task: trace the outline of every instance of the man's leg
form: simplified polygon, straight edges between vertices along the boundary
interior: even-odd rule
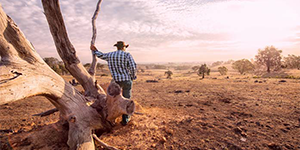
[[[130,99],[131,97],[132,81],[123,81],[121,82],[117,82],[121,87],[123,91],[122,93],[123,97]],[[122,125],[126,125],[130,120],[130,116],[125,114],[123,114],[122,117],[122,121],[121,123]]]

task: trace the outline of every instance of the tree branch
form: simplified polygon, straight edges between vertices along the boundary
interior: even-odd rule
[[[88,96],[95,97],[95,98],[100,94],[104,94],[104,92],[102,88],[98,89],[94,86],[94,81],[93,77],[89,74],[81,63],[76,54],[75,48],[74,48],[69,39],[67,34],[63,18],[61,13],[59,4],[58,0],[42,0],[42,2],[45,13],[53,39],[55,43],[56,48],[66,67],[73,77],[81,84],[85,91],[85,95]]]
[[[95,45],[95,41],[97,36],[96,21],[97,18],[100,11],[100,7],[102,0],[99,0],[97,4],[96,9],[92,18],[92,25],[93,33],[91,43],[91,45]],[[96,71],[97,64],[97,60],[96,55],[93,55],[92,53],[92,62],[88,72],[89,72],[92,77],[93,75],[93,79],[94,78]]]
[[[92,135],[97,142],[103,147],[105,148],[103,149],[114,150],[119,150],[117,148],[110,146],[100,140],[97,136],[97,135],[94,134]]]

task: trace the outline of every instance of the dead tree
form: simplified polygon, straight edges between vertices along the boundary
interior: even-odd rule
[[[10,17],[0,8],[0,73],[0,105],[33,96],[40,95],[46,96],[50,101],[60,112],[60,121],[68,123],[69,127],[68,132],[68,139],[67,143],[70,149],[95,149],[91,131],[94,129],[100,129],[109,130],[112,126],[114,119],[122,114],[132,114],[134,110],[134,102],[130,100],[126,99],[121,96],[119,86],[115,84],[111,84],[108,89],[108,95],[106,95],[103,89],[98,85],[93,76],[95,72],[88,72],[83,66],[77,56],[75,49],[69,40],[61,12],[58,0],[42,0],[45,15],[47,19],[52,36],[58,53],[70,73],[82,86],[85,91],[84,96],[50,68],[37,53],[33,47]],[[87,105],[87,101],[94,101],[93,105]],[[91,67],[95,67],[94,64],[93,62]]]

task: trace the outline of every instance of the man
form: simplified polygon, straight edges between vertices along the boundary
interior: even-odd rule
[[[126,52],[126,48],[130,45],[126,45],[123,41],[119,41],[113,46],[117,46],[117,51],[107,53],[103,53],[98,50],[97,49],[94,45],[91,45],[90,49],[92,50],[94,55],[95,55],[99,58],[107,61],[108,62],[108,66],[114,80],[117,84],[119,84],[123,91],[122,94],[124,97],[129,99],[131,98],[132,80],[136,80],[136,64],[133,58],[130,53]],[[121,125],[126,125],[130,120],[130,116],[128,115],[123,114],[122,116],[122,120]]]

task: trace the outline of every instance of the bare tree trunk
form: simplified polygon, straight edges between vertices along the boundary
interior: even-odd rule
[[[132,114],[134,110],[134,102],[124,98],[120,94],[115,92],[116,87],[120,92],[119,87],[112,86],[110,91],[112,96],[107,96],[102,88],[96,83],[94,79],[83,66],[76,55],[76,52],[68,37],[60,9],[58,0],[42,0],[45,13],[56,48],[66,67],[73,77],[81,84],[85,91],[85,95],[83,95],[50,68],[36,52],[33,47],[13,21],[6,14],[0,7],[0,54],[1,58],[0,65],[0,105],[22,99],[28,97],[38,95],[43,95],[47,97],[55,107],[59,110],[62,121],[67,121],[69,125],[68,138],[68,144],[71,149],[95,149],[91,131],[94,129],[101,129],[108,130],[112,127],[110,122],[122,114]],[[95,101],[91,106],[85,104],[90,100]]]

